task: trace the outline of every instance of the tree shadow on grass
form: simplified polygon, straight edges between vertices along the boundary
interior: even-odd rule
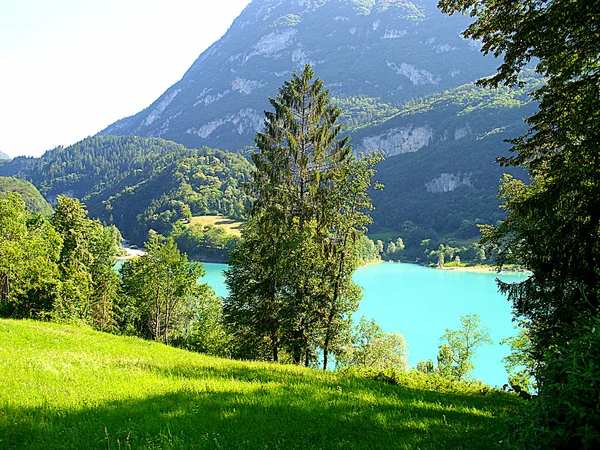
[[[26,409],[6,407],[0,420],[0,448],[103,448],[107,449],[130,448],[268,448],[297,449],[315,448],[448,449],[493,447],[494,441],[490,435],[499,428],[499,420],[493,417],[494,404],[484,397],[455,394],[444,394],[389,385],[379,382],[327,374],[321,376],[240,366],[220,369],[200,366],[151,367],[156,376],[176,381],[172,392],[143,398],[109,402],[73,411],[63,411],[48,407]]]

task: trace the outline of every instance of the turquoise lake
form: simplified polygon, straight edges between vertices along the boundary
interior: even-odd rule
[[[497,274],[438,270],[411,264],[393,263],[379,263],[357,269],[354,278],[355,282],[364,288],[363,299],[355,316],[356,322],[363,316],[374,319],[386,332],[398,331],[404,335],[409,347],[409,364],[414,367],[420,361],[430,359],[435,361],[441,337],[447,329],[458,329],[460,325],[460,315],[477,314],[482,318],[482,325],[488,327],[494,343],[477,349],[478,356],[474,361],[475,369],[471,376],[493,386],[502,386],[508,380],[501,358],[508,354],[508,346],[498,344],[501,339],[515,334],[510,305],[504,296],[498,293],[495,281]],[[228,267],[224,264],[205,263],[206,275],[202,280],[214,288],[218,295],[226,296],[227,292],[222,272]],[[514,274],[501,274],[500,278],[508,282],[523,281],[528,275],[518,273]]]

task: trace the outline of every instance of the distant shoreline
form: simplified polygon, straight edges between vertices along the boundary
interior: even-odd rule
[[[481,273],[513,274],[532,274],[531,271],[523,269],[503,269],[498,273],[497,266],[485,265],[454,267],[441,267],[432,266],[411,262],[407,262],[387,260],[374,260],[366,263],[361,266],[362,267],[373,264],[382,263],[410,264],[433,269],[437,270],[462,272]]]
[[[485,266],[480,266],[453,267],[446,267],[438,268],[439,270],[454,271],[470,272],[477,273],[488,273],[492,272],[500,274],[502,273],[509,274],[531,274],[531,272],[527,270],[523,269],[503,269],[500,271],[497,270],[497,266]]]
[[[141,248],[138,248],[134,249],[130,247],[126,244],[122,244],[121,249],[126,251],[126,255],[116,257],[117,260],[125,260],[130,259],[136,257],[145,255],[146,253],[145,249]]]

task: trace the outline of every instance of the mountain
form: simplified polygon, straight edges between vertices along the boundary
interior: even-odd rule
[[[0,160],[8,160],[13,159],[10,156],[5,153],[0,151]]]
[[[472,238],[480,235],[476,224],[493,223],[505,218],[496,195],[500,180],[505,172],[525,179],[526,174],[520,170],[498,166],[494,162],[497,157],[507,155],[510,145],[505,141],[525,133],[527,128],[523,118],[536,112],[537,104],[528,96],[531,90],[542,85],[542,80],[530,71],[525,71],[522,79],[526,87],[511,89],[504,87],[492,91],[472,83],[418,100],[400,110],[396,115],[377,124],[358,129],[351,133],[355,150],[367,153],[376,150],[382,150],[388,158],[378,166],[377,180],[385,185],[384,190],[372,192],[374,206],[372,231],[396,230],[406,240],[406,229],[416,226],[422,230],[428,230],[426,238],[456,234],[456,238]]]
[[[255,134],[263,125],[263,110],[269,108],[268,97],[274,97],[279,86],[306,63],[314,64],[317,76],[324,80],[332,95],[341,106],[346,105],[346,119],[350,125],[370,122],[374,113],[378,117],[394,114],[405,101],[459,86],[492,73],[496,65],[495,60],[481,56],[478,43],[465,40],[459,34],[469,22],[469,17],[442,15],[436,8],[437,0],[323,0],[315,1],[293,0],[254,0],[240,15],[221,39],[200,55],[181,80],[171,87],[149,107],[137,114],[114,123],[100,133],[106,135],[134,135],[169,139],[193,148],[204,146],[235,150],[251,145]]]
[[[504,171],[523,177],[525,173],[497,166],[493,160],[508,153],[506,140],[520,135],[527,130],[522,118],[532,115],[537,106],[527,94],[543,82],[531,72],[523,73],[527,88],[483,89],[473,81],[494,72],[498,62],[481,54],[477,43],[464,40],[459,33],[469,24],[469,17],[442,15],[436,8],[437,0],[255,0],[244,10],[221,40],[202,53],[183,78],[144,111],[115,123],[96,136],[66,148],[51,150],[39,159],[21,157],[0,164],[0,175],[22,177],[32,181],[49,200],[62,193],[84,199],[92,216],[117,225],[126,237],[141,242],[149,228],[165,232],[189,210],[193,215],[222,214],[240,218],[247,199],[239,187],[248,177],[252,166],[236,152],[244,154],[263,125],[263,111],[271,108],[267,98],[275,96],[279,87],[308,62],[331,91],[332,102],[342,109],[341,120],[357,154],[382,151],[387,159],[378,165],[377,178],[386,188],[372,193],[374,206],[372,232],[401,238],[416,252],[422,255],[421,240],[430,238],[434,244],[449,239],[472,240],[478,236],[478,224],[493,223],[505,218],[495,194]],[[209,150],[208,146],[232,151]]]

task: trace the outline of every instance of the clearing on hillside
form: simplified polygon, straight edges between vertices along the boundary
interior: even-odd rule
[[[0,320],[0,410],[0,448],[79,449],[95,448],[116,449],[144,448],[303,449],[317,448],[446,449],[495,448],[502,435],[509,433],[507,419],[521,410],[522,402],[513,396],[497,391],[437,386],[424,374],[407,374],[407,384],[399,386],[336,373],[285,365],[234,361],[209,357],[137,338],[116,336],[83,328],[31,321]]]
[[[205,226],[210,225],[223,228],[229,234],[239,237],[241,236],[241,229],[243,225],[243,222],[228,218],[224,216],[216,215],[208,215],[204,216],[195,216],[190,219],[189,225],[191,226],[199,224]]]

